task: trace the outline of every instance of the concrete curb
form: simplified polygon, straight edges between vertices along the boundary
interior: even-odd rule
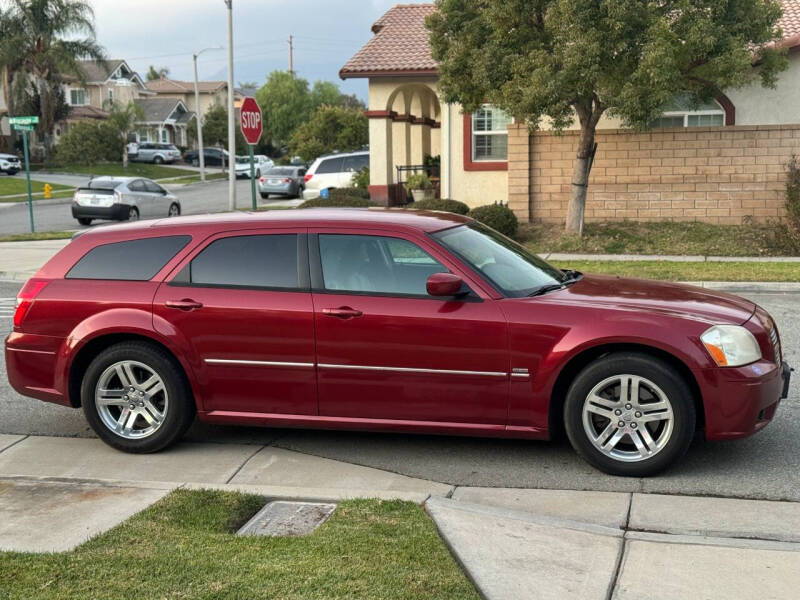
[[[800,263],[800,256],[760,257],[736,257],[689,255],[647,255],[625,254],[581,254],[559,253],[543,253],[538,255],[546,260],[559,261],[603,261],[638,262],[649,261],[672,262],[755,262],[768,263],[772,262],[783,263]]]
[[[631,541],[643,541],[655,543],[723,547],[740,549],[773,550],[795,552],[800,552],[800,543],[732,537],[716,537],[646,532],[628,531],[625,535],[625,539]]]
[[[72,202],[72,198],[57,198],[55,199],[34,199],[34,208],[38,206],[45,206],[65,204],[69,204]],[[11,207],[18,206],[24,206],[27,210],[27,200],[16,202],[0,202],[0,210]]]

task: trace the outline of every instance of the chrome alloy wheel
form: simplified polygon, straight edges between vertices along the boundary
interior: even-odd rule
[[[615,460],[626,462],[637,462],[651,458],[663,449],[671,438],[674,427],[674,418],[672,406],[668,397],[655,383],[641,376],[622,374],[604,379],[591,390],[584,402],[582,416],[584,430],[593,445],[603,454]]]
[[[98,379],[95,390],[95,404],[102,423],[115,434],[126,439],[141,439],[151,436],[160,428],[164,421],[167,413],[169,402],[168,394],[162,378],[151,368],[141,362],[125,360],[115,363],[106,368]]]

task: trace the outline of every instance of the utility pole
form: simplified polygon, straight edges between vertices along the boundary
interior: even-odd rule
[[[289,37],[288,41],[289,49],[289,72],[290,74],[294,72],[293,67],[293,35],[290,34]]]
[[[193,55],[194,71],[194,86],[196,122],[198,143],[198,159],[200,170],[201,182],[206,182],[204,154],[204,147],[202,131],[202,115],[200,109],[197,60],[202,53],[211,50],[221,50],[222,46],[217,46],[203,49]]]
[[[224,0],[227,7],[228,15],[227,19],[228,33],[228,100],[227,104],[228,110],[228,147],[229,155],[228,160],[229,182],[229,210],[233,211],[236,207],[236,173],[235,169],[236,151],[235,128],[234,99],[234,72],[233,49],[233,27],[232,0]]]

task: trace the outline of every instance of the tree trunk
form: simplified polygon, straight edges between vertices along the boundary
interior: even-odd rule
[[[122,160],[123,170],[127,170],[129,162],[128,149],[128,145],[127,140],[129,135],[126,133],[123,140],[123,147]]]
[[[589,176],[590,161],[595,139],[595,124],[588,123],[582,126],[576,159],[574,163],[572,180],[565,228],[567,233],[582,235],[584,224],[584,218]]]
[[[45,153],[44,159],[46,164],[50,164],[52,153],[52,137],[54,126],[54,106],[52,105],[51,90],[48,82],[44,77],[40,77],[38,84],[41,115],[39,129],[44,147]]]

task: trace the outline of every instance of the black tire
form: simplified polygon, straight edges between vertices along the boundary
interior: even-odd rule
[[[157,165],[160,165],[164,163],[163,157],[157,156],[153,159],[153,163]]]
[[[575,451],[590,464],[602,471],[611,475],[638,477],[651,476],[667,468],[681,457],[687,450],[694,436],[696,423],[696,411],[691,389],[683,377],[670,364],[649,355],[631,352],[620,352],[604,356],[596,360],[583,369],[574,380],[568,390],[564,410],[564,423],[567,435]],[[624,374],[644,377],[661,389],[671,404],[673,416],[673,430],[662,448],[651,457],[634,462],[628,462],[608,456],[595,447],[584,428],[583,419],[583,408],[588,395],[596,385],[613,376]]]
[[[260,197],[263,199],[267,199],[269,198],[269,194],[265,193],[260,193]]]
[[[130,207],[127,215],[126,220],[133,221],[137,221],[139,218],[140,214],[137,207]]]
[[[159,451],[173,444],[181,438],[193,422],[196,410],[190,388],[180,367],[175,359],[165,351],[157,346],[146,342],[133,341],[118,343],[102,351],[90,364],[84,375],[81,388],[82,406],[88,422],[97,435],[107,444],[117,449],[131,453],[150,453]],[[99,377],[108,367],[122,360],[132,360],[145,364],[161,377],[170,400],[162,425],[151,436],[140,439],[127,439],[110,430],[102,421],[94,400],[94,393]]]
[[[199,167],[199,159],[193,159],[191,162],[192,166],[197,167]]]
[[[179,216],[180,216],[181,212],[180,206],[176,203],[172,203],[168,211],[168,217]],[[173,208],[175,212],[174,216],[173,214]]]
[[[93,219],[89,218],[78,218],[77,220],[80,225],[84,226],[88,226],[92,224]]]

